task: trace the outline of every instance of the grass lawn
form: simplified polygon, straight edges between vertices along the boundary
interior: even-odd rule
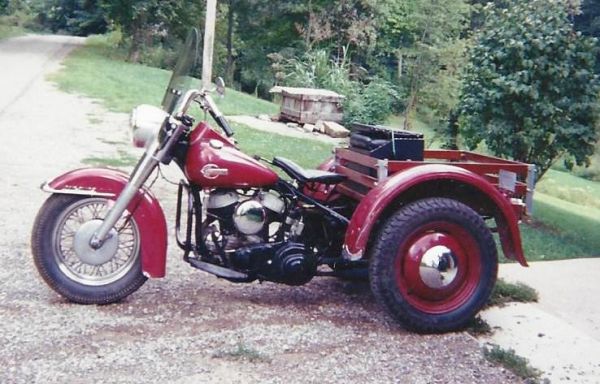
[[[0,24],[0,40],[2,40],[8,38],[25,34],[25,30],[19,27],[4,25]]]
[[[550,170],[538,185],[538,190],[535,197],[534,220],[532,224],[521,225],[526,257],[531,261],[600,256],[600,183],[589,181],[565,172]],[[52,77],[63,90],[81,93],[100,100],[112,111],[128,112],[135,106],[142,103],[158,105],[170,76],[167,71],[115,60],[115,50],[111,48],[104,37],[93,37],[85,47],[77,50],[65,61],[65,69]],[[299,139],[256,131],[235,123],[236,138],[245,152],[249,154],[258,154],[268,159],[276,155],[284,155],[307,167],[314,167],[331,155],[331,146],[316,141]],[[215,98],[225,114],[246,114],[253,115],[278,113],[277,105],[229,89],[224,99]],[[430,137],[434,136],[432,130],[424,124],[416,121],[412,127]],[[392,118],[386,124],[396,127],[402,127],[402,118]],[[107,159],[88,159],[90,164],[99,163]],[[436,147],[438,141],[429,139],[428,146]],[[134,160],[125,158],[117,160],[129,163]]]
[[[436,133],[433,128],[428,125],[417,118],[413,118],[411,130],[417,132],[424,134],[425,144],[425,149],[436,149],[441,147],[442,141],[437,137]],[[387,126],[400,129],[403,129],[405,120],[403,116],[395,115],[391,115],[387,120],[385,124]]]
[[[533,223],[521,225],[524,243],[525,253],[529,260],[550,260],[585,257],[600,257],[600,183],[581,178],[568,173],[554,170],[549,170],[536,187],[534,202]]]
[[[159,105],[170,77],[170,71],[129,63],[115,59],[119,57],[119,51],[114,49],[104,36],[93,36],[88,39],[86,46],[75,51],[64,61],[65,69],[52,76],[51,79],[57,82],[62,90],[69,92],[77,92],[93,98],[100,99],[108,109],[115,111],[128,113],[136,106],[140,104]],[[274,114],[278,112],[279,106],[267,101],[261,100],[234,90],[228,89],[224,99],[215,96],[215,100],[225,115],[245,115]]]
[[[295,138],[272,133],[265,134],[264,132],[249,128],[243,125],[237,124],[233,124],[235,132],[235,137],[243,151],[250,155],[259,155],[269,160],[278,155],[287,157],[304,167],[311,168],[316,167],[326,159],[332,155],[333,146],[314,140]]]
[[[534,204],[534,212],[533,216],[535,220],[533,224],[523,226],[526,252],[530,259],[543,260],[588,257],[600,257],[600,209],[580,205],[559,199],[543,193],[537,193]]]
[[[575,176],[569,173],[550,169],[543,177],[536,187],[536,192],[541,192],[559,199],[580,205],[593,208],[600,210],[600,182],[590,182],[590,180]]]

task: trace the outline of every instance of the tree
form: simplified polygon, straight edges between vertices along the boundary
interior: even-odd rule
[[[569,169],[575,163],[579,165],[588,165],[590,156],[598,139],[598,95],[600,90],[598,78],[594,73],[594,41],[574,31],[567,3],[562,1],[534,0],[527,2],[513,0],[510,6],[503,9],[490,5],[486,6],[486,18],[485,25],[478,35],[474,46],[470,52],[470,61],[466,69],[459,109],[461,113],[461,132],[468,147],[473,149],[483,140],[494,154],[537,165],[540,177],[560,158],[565,159],[565,164]]]
[[[0,0],[0,15],[4,15],[8,13],[8,10],[9,0]]]
[[[107,32],[107,23],[99,0],[51,0],[40,2],[34,6],[37,16],[38,22],[44,27],[54,32],[61,32],[75,35],[84,36],[94,33],[99,34]]]
[[[200,6],[200,2],[193,0],[102,0],[103,6],[108,18],[115,24],[120,27],[126,37],[130,39],[129,61],[137,62],[142,49],[145,45],[151,44],[153,39],[171,37],[180,40],[184,38],[188,29],[192,26],[199,26],[201,22],[202,12],[204,8]]]
[[[600,0],[584,0],[581,5],[581,10],[575,17],[574,21],[576,29],[585,35],[597,38],[600,38]],[[596,58],[596,73],[600,73],[600,50],[598,48]]]
[[[434,113],[437,119],[445,118],[456,102],[459,87],[458,78],[458,69],[464,49],[464,44],[461,40],[461,36],[468,24],[469,6],[465,0],[409,0],[390,0],[379,6],[378,21],[380,35],[378,43],[387,51],[392,52],[397,59],[397,78],[407,92],[404,111],[406,129],[410,129],[410,122],[413,114],[421,104]]]

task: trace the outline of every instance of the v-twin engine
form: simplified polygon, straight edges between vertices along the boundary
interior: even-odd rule
[[[246,273],[259,279],[294,285],[300,285],[310,281],[316,272],[317,260],[312,250],[295,241],[302,233],[304,226],[301,215],[287,208],[286,201],[275,192],[260,190],[241,191],[233,190],[215,190],[209,196],[206,204],[207,216],[204,227],[204,239],[208,250],[221,265]]]

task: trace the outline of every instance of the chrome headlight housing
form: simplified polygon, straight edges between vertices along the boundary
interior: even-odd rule
[[[157,136],[165,120],[170,115],[160,108],[150,105],[143,104],[134,108],[130,116],[130,123],[133,145],[139,148],[143,148],[150,144]]]

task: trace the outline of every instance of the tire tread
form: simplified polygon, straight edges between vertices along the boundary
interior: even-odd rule
[[[401,208],[386,221],[381,228],[369,252],[370,259],[369,274],[371,289],[376,300],[388,310],[391,315],[399,321],[407,329],[421,333],[438,333],[458,330],[464,327],[468,322],[485,304],[495,284],[497,272],[497,254],[495,242],[490,231],[481,217],[469,207],[455,200],[446,198],[428,198],[413,202]],[[400,294],[395,289],[396,283],[391,277],[389,270],[394,262],[395,255],[394,239],[398,240],[398,236],[406,235],[410,228],[425,217],[425,216],[440,213],[454,217],[456,221],[468,223],[482,239],[478,239],[481,246],[482,266],[485,274],[483,284],[478,290],[480,295],[475,306],[459,316],[449,315],[431,315],[420,313],[416,308],[411,310],[408,302],[399,299]],[[460,308],[452,312],[461,311]]]
[[[56,292],[70,301],[81,304],[108,304],[120,301],[140,288],[147,279],[142,273],[139,258],[131,271],[119,280],[102,287],[96,287],[84,294],[73,288],[82,285],[71,281],[59,271],[57,266],[54,264],[51,235],[56,219],[65,208],[77,200],[85,198],[81,196],[54,194],[48,198],[39,211],[35,219],[31,239],[31,247],[34,264],[43,280]],[[114,287],[119,287],[115,292]]]

